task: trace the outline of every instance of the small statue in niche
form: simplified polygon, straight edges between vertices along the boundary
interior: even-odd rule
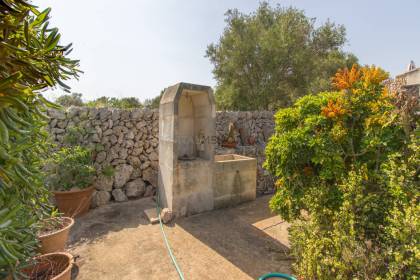
[[[236,142],[234,130],[235,130],[235,127],[233,123],[230,123],[229,125],[229,129],[227,139],[223,142],[222,146],[228,148],[235,148],[236,146]]]

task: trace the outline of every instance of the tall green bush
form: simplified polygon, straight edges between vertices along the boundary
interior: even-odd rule
[[[396,105],[395,98],[381,83],[387,76],[381,69],[374,67],[354,67],[350,70],[346,69],[338,72],[333,80],[338,91],[305,96],[297,101],[292,107],[281,110],[276,114],[276,130],[266,149],[267,159],[265,165],[278,179],[276,183],[277,190],[269,206],[292,224],[290,234],[292,252],[297,258],[295,265],[296,273],[306,279],[413,279],[418,272],[419,248],[419,226],[420,210],[417,204],[419,197],[419,164],[418,140],[413,136],[414,132],[406,133],[399,109]],[[409,127],[416,127],[415,123]]]
[[[0,1],[0,278],[10,273],[17,277],[15,272],[18,265],[23,266],[28,258],[34,254],[37,247],[35,222],[49,211],[48,193],[43,184],[43,179],[40,172],[40,165],[46,144],[46,134],[43,129],[46,117],[43,113],[48,106],[54,106],[41,95],[42,91],[50,87],[58,86],[67,91],[69,87],[65,84],[65,80],[78,76],[78,61],[70,59],[68,55],[71,51],[71,45],[64,46],[60,44],[60,35],[57,28],[50,27],[48,23],[50,8],[41,12],[34,6],[22,0]]]

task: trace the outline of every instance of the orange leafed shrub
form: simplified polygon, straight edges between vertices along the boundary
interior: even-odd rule
[[[338,90],[303,96],[291,107],[280,110],[275,116],[276,128],[266,147],[266,161],[264,167],[277,177],[276,192],[270,202],[270,208],[291,223],[289,234],[292,254],[295,258],[294,269],[299,279],[329,280],[334,279],[417,279],[418,269],[420,214],[419,200],[420,194],[418,185],[420,160],[419,134],[417,112],[418,90],[411,94],[407,91],[400,93],[401,99],[387,91],[383,81],[387,78],[387,73],[376,66],[355,66],[341,70],[333,77],[333,84]]]
[[[362,75],[361,80],[363,81],[363,85],[366,89],[369,85],[375,84],[379,84],[385,80],[389,77],[388,73],[383,70],[380,68],[373,65],[371,66],[366,66],[361,68]]]
[[[340,69],[335,75],[332,79],[332,85],[336,88],[340,90],[349,89],[354,88],[356,83],[363,82],[363,86],[366,88],[370,85],[374,84],[378,85],[382,82],[388,78],[388,73],[380,68],[373,65],[371,66],[365,66],[360,68],[354,64],[350,70],[346,68],[344,69]]]
[[[388,78],[388,73],[380,68],[373,65],[369,66],[360,67],[354,64],[351,69],[340,69],[332,79],[332,85],[340,90],[349,90],[348,93],[355,95],[359,95],[361,94],[372,86],[380,86],[382,82]],[[329,100],[327,105],[322,108],[321,114],[330,119],[342,116],[349,112],[346,108],[347,106],[344,95],[335,101]],[[383,87],[381,97],[386,99],[388,97],[388,93],[386,87]],[[372,107],[373,110],[376,109]]]
[[[340,90],[352,88],[354,83],[355,83],[359,80],[360,76],[361,73],[356,64],[354,64],[350,70],[347,68],[338,70],[338,71],[332,79],[332,82],[333,86]]]
[[[327,106],[323,108],[321,114],[326,117],[328,118],[332,118],[339,117],[345,114],[346,114],[346,110],[344,109],[342,104],[340,100],[338,100],[335,102],[331,100],[329,100]]]

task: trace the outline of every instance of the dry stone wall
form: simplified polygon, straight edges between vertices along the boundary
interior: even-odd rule
[[[47,111],[50,118],[48,127],[52,140],[59,146],[70,144],[76,144],[91,148],[94,152],[94,164],[97,171],[97,176],[94,184],[96,189],[93,199],[93,206],[97,207],[108,203],[112,200],[120,202],[133,198],[145,197],[154,195],[157,186],[158,162],[158,110],[137,109],[129,110],[110,108],[70,107],[65,111],[51,110]],[[216,154],[236,153],[257,158],[258,163],[257,186],[257,194],[273,192],[273,181],[271,177],[262,167],[265,145],[274,129],[273,112],[217,112],[216,121],[216,134],[218,143]],[[221,146],[229,132],[229,126],[232,122],[235,128],[235,136],[238,144],[235,149],[226,149]]]

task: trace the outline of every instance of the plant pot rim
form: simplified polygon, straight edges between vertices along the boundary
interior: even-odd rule
[[[59,191],[52,191],[53,194],[60,194],[73,193],[77,193],[93,190],[94,188],[94,186],[89,186],[89,187],[77,190],[73,190]]]
[[[57,279],[61,277],[66,274],[69,270],[71,270],[74,263],[74,257],[70,253],[64,252],[52,252],[54,253],[49,253],[37,256],[32,259],[37,260],[41,260],[44,258],[51,257],[49,256],[59,255],[67,257],[69,261],[68,264],[68,266],[59,274],[54,276],[52,279]],[[35,263],[34,267],[36,265]]]
[[[231,148],[235,148],[237,144],[235,143],[224,142],[223,144],[222,142],[222,147]]]
[[[49,233],[43,234],[38,235],[38,238],[44,238],[50,236],[55,235],[66,230],[67,230],[73,226],[75,221],[74,220],[73,218],[64,216],[62,217],[56,217],[45,219],[48,220],[56,219],[58,218],[66,220],[70,220],[70,222],[64,227],[60,229]]]

